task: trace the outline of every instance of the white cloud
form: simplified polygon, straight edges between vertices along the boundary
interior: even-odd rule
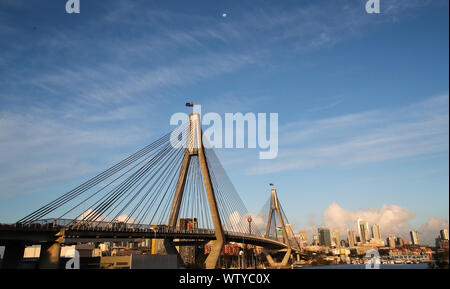
[[[439,235],[440,230],[445,229],[449,230],[449,219],[448,217],[440,218],[432,217],[424,224],[420,227],[418,231],[419,235],[419,239],[421,243],[430,244],[434,245],[435,241],[435,240]]]
[[[393,205],[384,205],[379,208],[370,208],[363,210],[347,210],[341,207],[337,204],[333,202],[323,213],[323,224],[333,229],[338,229],[345,237],[347,228],[357,230],[356,220],[360,218],[366,220],[370,225],[379,224],[383,235],[383,237],[391,233],[400,236],[407,235],[409,227],[408,222],[415,217],[415,213],[404,207]]]
[[[438,218],[432,217],[423,225],[418,229],[411,227],[409,222],[415,218],[416,214],[407,208],[395,205],[383,205],[379,208],[369,208],[357,210],[348,210],[343,208],[336,203],[332,203],[323,213],[323,225],[331,229],[335,229],[339,230],[343,239],[347,238],[347,229],[352,229],[358,232],[356,220],[360,218],[368,222],[370,227],[374,224],[379,224],[383,239],[387,238],[388,234],[393,234],[398,237],[403,237],[410,241],[410,236],[409,232],[412,230],[417,230],[419,234],[419,241],[424,244],[434,245],[434,240],[438,235],[440,230],[449,227],[449,221],[448,217],[442,218]]]

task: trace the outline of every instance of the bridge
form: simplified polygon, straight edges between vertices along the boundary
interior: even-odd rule
[[[235,242],[263,247],[268,262],[273,267],[286,266],[294,254],[299,254],[299,247],[291,228],[286,225],[287,219],[279,202],[276,190],[272,188],[269,203],[267,223],[265,232],[256,226],[215,153],[202,138],[202,131],[199,114],[194,113],[189,116],[189,122],[166,135],[77,187],[22,218],[14,224],[0,224],[0,245],[6,246],[3,268],[16,268],[22,259],[25,245],[41,244],[40,268],[57,268],[61,245],[88,242],[108,242],[125,241],[133,239],[163,239],[166,252],[180,257],[176,247],[201,242],[212,242],[213,246],[205,262],[205,267],[209,269],[216,267],[225,242]],[[285,255],[278,264],[271,255],[280,252]],[[283,234],[280,238],[279,230],[280,226]]]

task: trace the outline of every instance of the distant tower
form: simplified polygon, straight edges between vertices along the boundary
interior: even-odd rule
[[[347,231],[348,237],[348,246],[351,247],[355,247],[357,243],[356,236],[356,232],[353,230],[349,230]]]
[[[326,228],[320,228],[318,229],[319,237],[319,242],[320,246],[331,247],[332,243],[332,238],[330,229]]]
[[[382,239],[379,225],[378,224],[374,224],[372,227],[372,238],[376,240],[380,240]]]
[[[395,248],[396,246],[396,239],[395,235],[389,235],[388,239],[387,237],[387,242],[389,246],[389,248]]]
[[[413,245],[419,245],[419,243],[418,232],[416,231],[410,231],[411,241]]]
[[[332,237],[333,237],[333,241],[336,247],[339,248],[341,246],[340,233],[338,230],[333,230]]]
[[[442,229],[444,230],[440,230],[440,238],[443,240],[449,240],[448,230],[446,229]]]
[[[361,219],[359,219],[357,220],[359,235],[361,243],[365,244],[366,243],[370,241],[369,227],[367,222]]]

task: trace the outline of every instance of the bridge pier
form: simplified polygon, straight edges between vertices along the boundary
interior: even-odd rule
[[[47,242],[42,244],[41,245],[40,256],[39,265],[39,269],[58,269],[61,249],[61,244],[58,242]]]
[[[164,239],[164,242],[163,242],[167,255],[176,255],[177,257],[177,262],[179,266],[184,266],[185,265],[183,260],[179,252],[176,248],[177,247],[172,244],[172,241],[174,240]]]
[[[269,252],[265,251],[264,252],[265,255],[268,262],[270,266],[275,268],[278,267],[286,267],[288,264],[291,256],[291,252],[292,252],[291,248],[288,248],[281,262],[275,262]]]
[[[21,263],[23,259],[25,248],[25,243],[22,241],[11,241],[6,243],[4,255],[2,263],[2,269],[20,269]]]

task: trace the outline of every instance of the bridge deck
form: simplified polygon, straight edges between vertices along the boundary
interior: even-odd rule
[[[175,239],[198,240],[215,240],[214,230],[204,229],[195,229],[189,230],[171,229],[165,226],[159,226],[155,228],[148,227],[142,228],[125,227],[121,228],[115,227],[94,227],[84,226],[82,227],[47,224],[42,225],[40,224],[23,225],[17,224],[12,225],[8,224],[0,224],[0,244],[4,244],[13,240],[19,240],[30,244],[55,240],[59,237],[55,236],[62,230],[65,230],[63,243],[70,244],[81,242],[110,242],[134,239]],[[254,235],[226,231],[225,235],[227,242],[233,242],[249,244],[274,249],[282,249],[287,247],[284,243],[274,240]]]

